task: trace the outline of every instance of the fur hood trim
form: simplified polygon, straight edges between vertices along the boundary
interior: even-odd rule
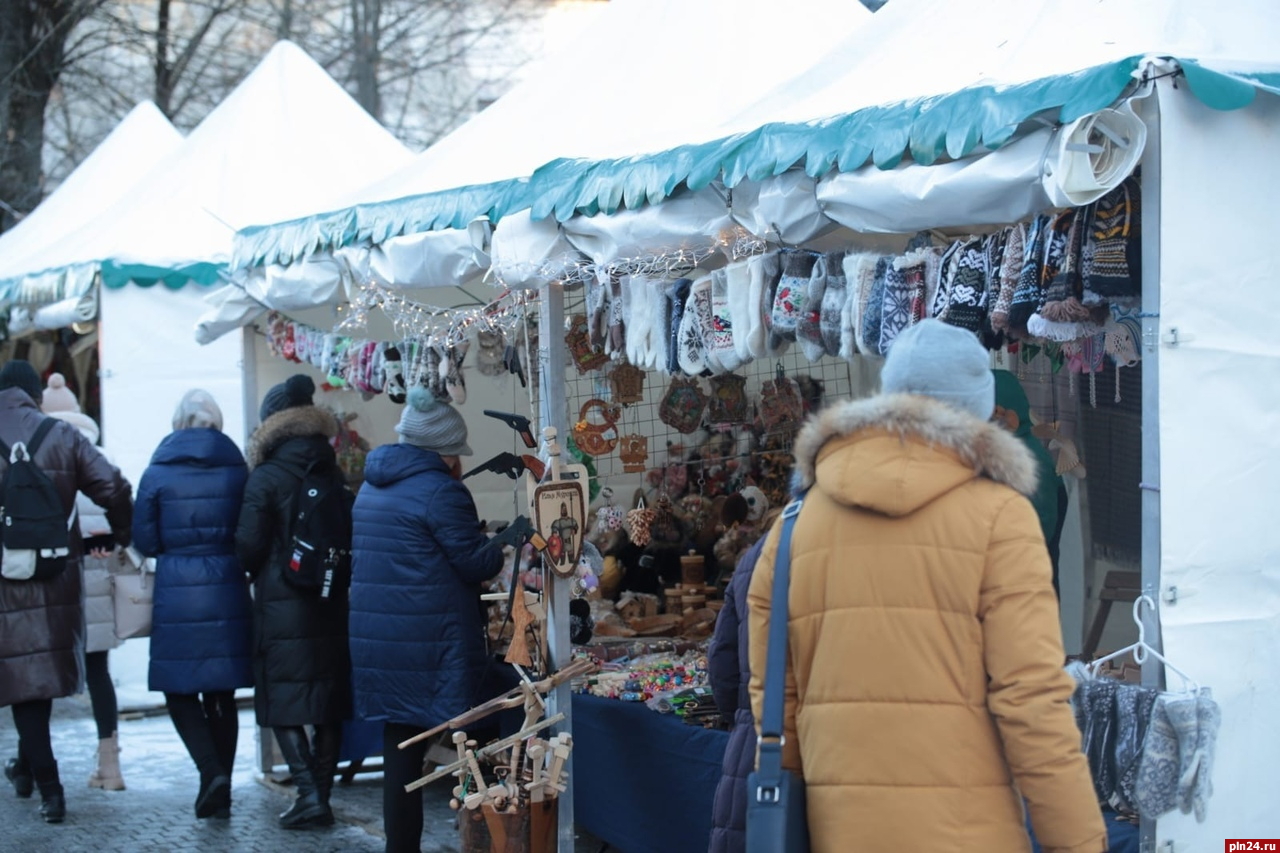
[[[326,409],[314,406],[304,406],[286,409],[269,417],[259,425],[249,439],[246,460],[251,470],[264,462],[279,445],[290,438],[318,435],[331,438],[337,435],[338,424],[334,415]]]
[[[965,464],[982,476],[1011,487],[1023,495],[1030,496],[1036,492],[1038,475],[1034,456],[1020,439],[993,423],[982,421],[967,412],[922,395],[893,394],[846,402],[831,406],[809,420],[799,434],[794,446],[795,468],[793,485],[797,492],[806,491],[815,484],[818,455],[828,441],[869,429],[883,430],[904,437],[911,436],[955,452]]]

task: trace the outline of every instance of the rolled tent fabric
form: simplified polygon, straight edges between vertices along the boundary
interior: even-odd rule
[[[1147,134],[1146,124],[1135,114],[1128,100],[1120,105],[1083,116],[1060,129],[1042,168],[1042,187],[1054,207],[1080,207],[1096,201],[1121,184],[1137,167],[1144,150]]]

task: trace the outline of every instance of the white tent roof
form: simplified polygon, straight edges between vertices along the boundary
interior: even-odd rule
[[[15,226],[0,236],[0,279],[31,269],[27,259],[84,225],[128,195],[145,175],[181,144],[182,136],[152,102],[146,101],[135,106],[103,140],[49,196]]]
[[[152,171],[134,192],[90,223],[27,260],[25,272],[56,271],[39,277],[48,282],[76,267],[103,265],[105,283],[163,278],[172,286],[181,286],[188,274],[207,283],[230,259],[234,231],[250,223],[301,215],[336,193],[355,188],[410,160],[410,152],[360,107],[324,70],[294,44],[280,41],[234,91],[202,121],[182,145]]]
[[[1065,0],[891,0],[876,15],[872,25],[848,33],[821,55],[798,75],[777,85],[721,127],[722,136],[776,121],[804,121],[850,112],[864,107],[944,93],[979,84],[1016,83],[1065,74],[1136,55],[1149,54],[1231,62],[1250,67],[1280,63],[1280,7],[1270,0],[1100,0],[1086,4]]]
[[[872,16],[857,0],[793,0],[782,15],[770,0],[612,0],[570,47],[544,62],[502,98],[384,179],[354,190],[345,201],[346,209],[296,222],[262,218],[257,223],[280,222],[278,226],[250,229],[256,236],[237,247],[237,261],[288,261],[316,248],[333,248],[351,240],[342,237],[349,230],[378,242],[398,234],[466,224],[470,212],[460,209],[456,218],[415,196],[477,185],[520,179],[555,157],[611,157],[719,136],[727,118],[743,111],[764,91],[808,66],[814,53],[822,53]]]

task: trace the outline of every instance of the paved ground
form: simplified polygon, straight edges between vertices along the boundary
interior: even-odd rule
[[[277,827],[275,818],[292,800],[290,788],[264,780],[256,773],[253,715],[248,709],[241,712],[241,733],[233,782],[233,809],[230,821],[197,820],[192,812],[199,779],[167,716],[128,716],[120,721],[121,760],[127,791],[111,792],[89,789],[86,783],[96,761],[96,733],[86,695],[54,702],[53,744],[67,798],[68,819],[61,825],[47,825],[38,817],[39,792],[28,800],[16,799],[11,786],[0,776],[0,850],[27,853],[91,851],[95,853],[165,853],[222,851],[254,853],[379,853],[383,850],[380,774],[360,774],[350,786],[336,786],[332,800],[338,824],[329,830],[285,831]],[[426,821],[422,849],[426,853],[457,850],[457,832],[447,805],[450,784],[447,780],[425,789]],[[8,710],[0,711],[0,763],[16,753],[16,734]],[[584,834],[578,841],[576,853],[597,853],[600,844]]]

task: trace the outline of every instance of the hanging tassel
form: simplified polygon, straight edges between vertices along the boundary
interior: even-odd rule
[[[1077,394],[1077,373],[1074,371],[1069,371],[1068,375],[1069,379],[1068,388],[1070,397],[1075,398]]]
[[[1115,377],[1115,391],[1114,402],[1119,403],[1121,402],[1121,397],[1120,368],[1118,364],[1116,364],[1114,369]]]
[[[1095,371],[1090,369],[1089,374],[1090,396],[1090,403],[1093,408],[1097,409],[1097,396],[1096,379],[1097,375]]]

